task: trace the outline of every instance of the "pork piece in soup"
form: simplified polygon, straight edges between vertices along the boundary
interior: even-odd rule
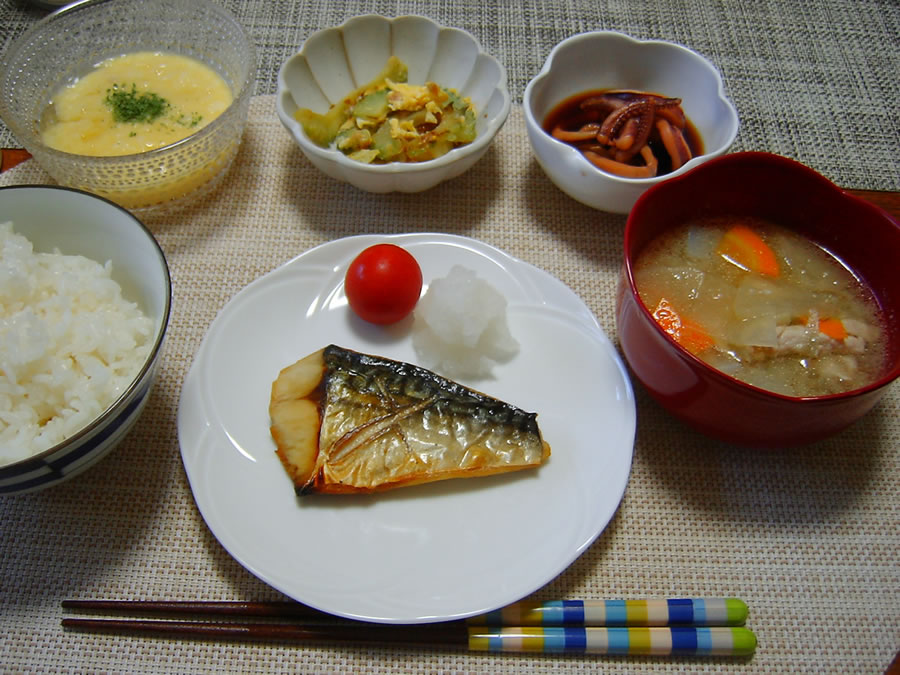
[[[660,326],[687,350],[722,372],[760,388],[793,397],[830,395],[862,387],[877,379],[885,366],[885,323],[872,294],[849,269],[823,248],[782,226],[755,218],[716,217],[682,225],[651,242],[635,262],[634,279],[639,295]]]

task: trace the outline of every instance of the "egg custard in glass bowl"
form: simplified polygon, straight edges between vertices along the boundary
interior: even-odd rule
[[[237,153],[243,133],[256,70],[255,48],[243,29],[226,9],[211,0],[89,0],[70,5],[38,21],[7,50],[0,65],[0,115],[21,144],[58,183],[92,192],[137,212],[169,208],[194,200],[213,189],[224,176]]]

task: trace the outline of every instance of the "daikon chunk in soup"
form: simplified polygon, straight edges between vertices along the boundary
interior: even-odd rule
[[[883,370],[886,358],[886,326],[871,292],[837,259],[816,244],[786,228],[761,219],[728,216],[688,223],[652,241],[637,259],[633,273],[640,298],[662,328],[688,350],[721,372],[761,388],[792,397],[820,396],[852,390],[873,382]]]

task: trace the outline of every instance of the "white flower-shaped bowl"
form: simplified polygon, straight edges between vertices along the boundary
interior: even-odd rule
[[[34,455],[12,459],[4,452],[0,461],[0,496],[38,491],[71,479],[89,468],[113,450],[138,420],[148,400],[162,361],[163,346],[171,309],[172,287],[167,263],[163,252],[153,235],[132,213],[108,200],[83,191],[57,186],[28,185],[0,188],[0,222],[12,222],[14,231],[26,237],[37,252],[84,256],[102,264],[111,263],[111,278],[120,285],[123,299],[137,304],[152,322],[149,352],[132,380],[103,412],[60,442]],[[102,323],[96,327],[99,335],[108,329]],[[0,353],[0,368],[4,360]]]
[[[723,81],[717,69],[705,58],[682,45],[658,40],[642,41],[615,31],[595,31],[572,36],[554,47],[538,75],[530,81],[524,92],[523,105],[528,137],[537,161],[554,184],[577,201],[600,210],[616,213],[628,213],[638,198],[651,186],[687,172],[704,162],[726,152],[736,137],[739,125],[737,110],[726,96]],[[542,128],[543,121],[555,107],[567,99],[584,92],[605,89],[623,89],[645,91],[682,99],[682,107],[702,139],[704,152],[671,173],[650,178],[625,178],[608,173],[594,166],[575,148],[554,138]]]
[[[327,175],[373,193],[423,191],[465,172],[482,157],[507,119],[511,104],[504,67],[493,57],[485,52],[475,38],[463,30],[441,26],[425,17],[404,16],[391,19],[375,15],[365,15],[352,19],[340,26],[319,31],[306,40],[298,53],[288,59],[279,70],[276,103],[278,116],[308,159]],[[311,141],[293,115],[299,107],[321,113],[355,89],[377,77],[392,54],[408,65],[409,82],[417,85],[431,80],[441,86],[454,89],[473,103],[477,113],[476,140],[433,160],[416,163],[364,164],[350,159],[337,149],[322,147]]]

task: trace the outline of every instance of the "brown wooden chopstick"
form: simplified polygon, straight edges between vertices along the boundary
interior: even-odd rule
[[[345,642],[391,644],[468,646],[468,634],[465,624],[460,623],[401,626],[382,624],[344,623],[320,624],[184,621],[165,620],[70,618],[64,618],[61,623],[64,628],[89,631],[199,638],[264,640],[292,642]]]
[[[62,618],[62,627],[76,630],[202,638],[265,640],[296,642],[348,642],[423,645],[466,645],[467,633],[463,622],[401,626],[369,623],[341,618],[295,602],[287,601],[161,601],[84,599],[62,601],[62,608],[68,610],[115,614],[169,616],[192,616],[194,620],[87,618]],[[266,623],[267,619],[291,619],[290,623]]]
[[[62,605],[63,609],[113,613],[144,613],[194,616],[198,615],[228,617],[285,618],[303,618],[318,619],[335,618],[334,616],[296,602],[286,601],[257,601],[253,602],[235,601],[161,601],[85,599],[81,600],[63,600]]]

